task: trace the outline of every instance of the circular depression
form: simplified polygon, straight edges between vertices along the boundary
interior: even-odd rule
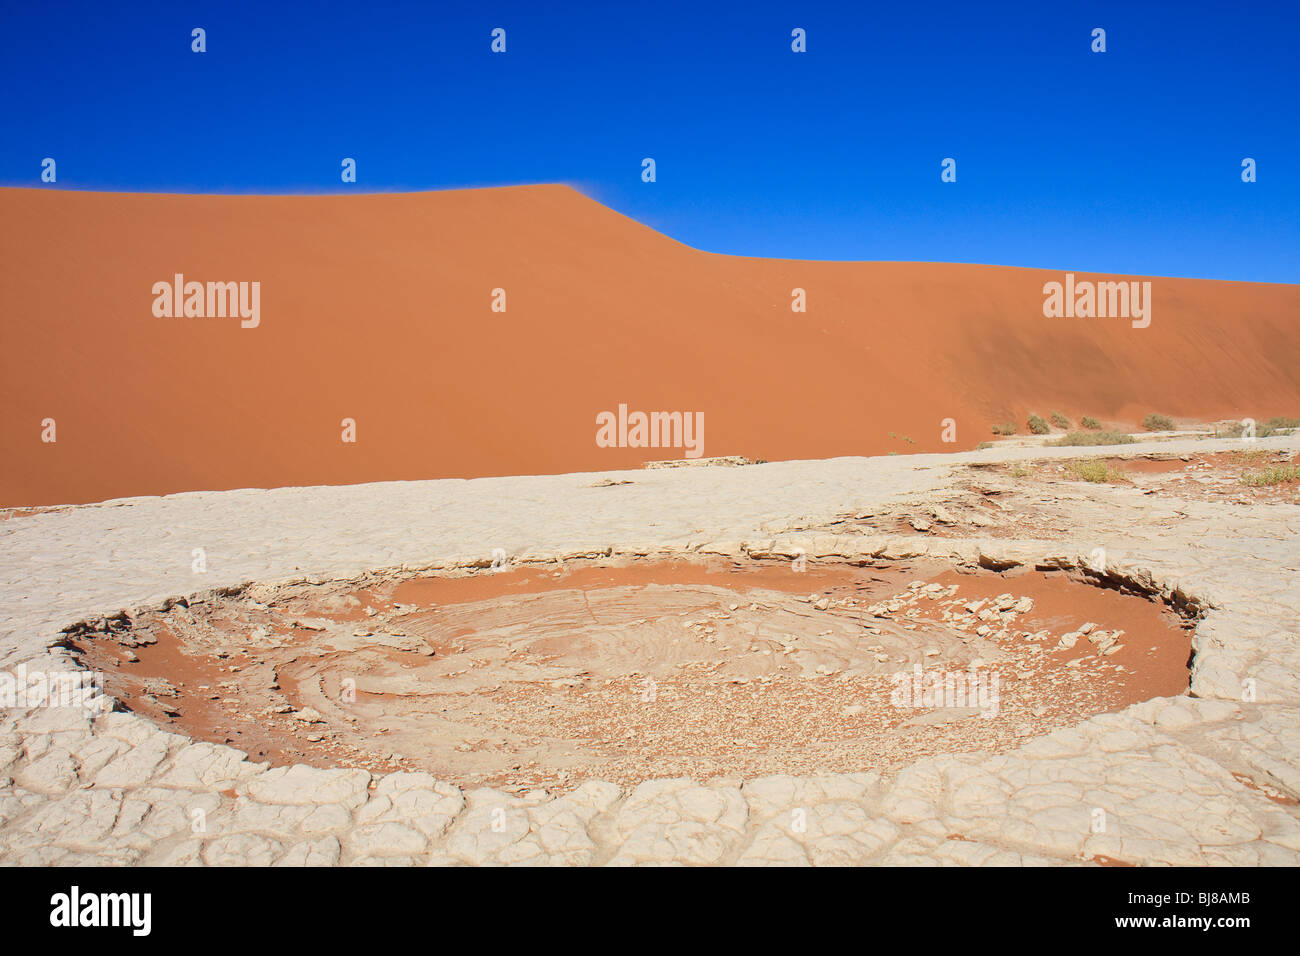
[[[272,763],[421,770],[462,786],[564,790],[592,778],[628,785],[663,776],[728,777],[892,770],[931,753],[1004,750],[1092,715],[1187,691],[1191,624],[1158,602],[1055,572],[994,572],[923,561],[873,567],[719,560],[601,560],[502,572],[481,569],[407,577],[370,575],[352,582],[248,587],[236,594],[144,613],[122,627],[70,632],[69,642],[121,705],[198,739],[229,744]]]

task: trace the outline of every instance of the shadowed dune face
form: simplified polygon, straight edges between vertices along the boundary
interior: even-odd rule
[[[1300,286],[1153,278],[1151,326],[1135,330],[1125,318],[1043,318],[1043,286],[1062,272],[952,264],[807,262],[737,258],[694,251],[560,185],[418,194],[310,197],[124,195],[0,189],[0,283],[3,319],[0,506],[73,503],[179,491],[611,469],[684,455],[680,448],[598,448],[595,416],[616,409],[704,412],[704,455],[783,459],[966,449],[989,437],[989,424],[1054,410],[1134,422],[1150,411],[1199,418],[1300,413]],[[242,329],[238,318],[156,318],[152,286],[178,273],[189,281],[260,282],[260,325]],[[791,289],[806,289],[807,313],[791,312]],[[956,444],[940,441],[945,417],[957,422]],[[42,443],[42,419],[56,420],[57,442]],[[340,440],[345,417],[356,420],[356,444]],[[506,313],[491,310],[496,288],[506,289]]]

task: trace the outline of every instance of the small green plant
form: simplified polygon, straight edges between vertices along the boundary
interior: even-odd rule
[[[1254,487],[1268,486],[1300,480],[1300,465],[1288,464],[1264,469],[1260,472],[1248,473],[1243,473],[1240,480],[1243,485]]]
[[[1011,477],[1018,478],[1026,477],[1032,473],[1031,469],[1027,468],[1022,463],[1018,463],[1009,467],[1007,472]]]
[[[1143,421],[1143,427],[1150,431],[1168,431],[1174,429],[1174,422],[1170,417],[1153,413],[1147,415]]]
[[[985,450],[994,447],[993,443],[989,441],[983,441],[977,446],[976,450]]]
[[[1012,422],[999,425],[994,425],[991,430],[994,435],[1014,435],[1016,432],[1016,426]]]
[[[1045,420],[1036,414],[1030,414],[1027,424],[1031,433],[1040,435],[1050,433],[1050,427]]]
[[[1058,411],[1053,411],[1050,416],[1050,420],[1053,425],[1062,429],[1068,430],[1071,424],[1069,419],[1062,413]]]
[[[1071,432],[1048,443],[1053,446],[1089,446],[1112,445],[1133,443],[1137,440],[1129,434],[1113,431],[1105,431],[1101,432]]]
[[[1121,470],[1111,467],[1107,462],[1099,459],[1071,462],[1068,471],[1071,476],[1077,479],[1095,483],[1102,483],[1127,479],[1127,474]]]
[[[1083,416],[1080,422],[1081,426],[1086,429],[1096,430],[1100,430],[1102,426],[1099,420],[1090,416]]]

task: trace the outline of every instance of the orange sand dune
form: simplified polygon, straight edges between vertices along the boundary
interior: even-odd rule
[[[978,265],[814,262],[736,258],[695,251],[559,185],[432,193],[314,197],[238,197],[106,194],[0,189],[0,298],[3,320],[0,506],[69,503],[178,491],[626,468],[684,454],[679,449],[597,448],[596,415],[626,402],[631,410],[704,412],[704,454],[782,459],[966,449],[989,437],[989,424],[1052,411],[1134,422],[1150,411],[1188,417],[1300,414],[1300,286],[1171,279],[1152,279],[1153,322],[1136,330],[1124,319],[1044,319],[1042,285],[1062,273]],[[260,281],[260,326],[242,329],[238,318],[155,318],[153,285],[177,273],[192,281]],[[791,289],[807,289],[808,313],[791,313]],[[956,445],[940,441],[944,418],[958,422]],[[344,417],[357,422],[356,444],[339,439]],[[42,420],[56,420],[57,442],[42,443]],[[507,312],[490,311],[495,288],[506,289]]]

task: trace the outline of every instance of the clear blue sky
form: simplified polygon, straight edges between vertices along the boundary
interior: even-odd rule
[[[1300,283],[1300,5],[1295,2],[922,2],[564,3],[357,3],[186,2],[76,4],[6,0],[0,21],[0,185],[35,186],[46,155],[57,160],[58,189],[239,193],[401,191],[561,181],[694,247],[725,253],[815,259],[950,261]],[[358,184],[345,186],[338,174],[344,156],[358,159]],[[492,28],[507,29],[507,54],[489,52]],[[808,53],[790,52],[792,28],[807,29]],[[1258,183],[1240,182],[1242,158],[1258,161]],[[940,183],[942,158],[957,159],[957,183]],[[1107,53],[1090,52],[1092,28],[1107,29]],[[658,182],[641,183],[641,159],[656,158]],[[207,30],[207,53],[190,52],[190,30]]]

